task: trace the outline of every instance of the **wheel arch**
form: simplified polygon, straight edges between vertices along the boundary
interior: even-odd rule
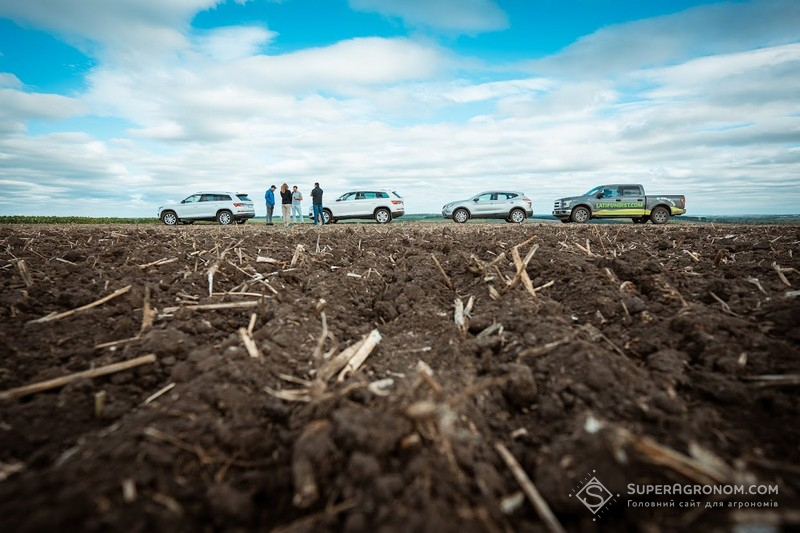
[[[671,217],[673,215],[672,208],[672,207],[674,207],[667,203],[662,202],[655,205],[650,209],[650,213],[657,208],[661,207],[667,210]]]
[[[590,205],[586,203],[580,203],[570,207],[571,208],[570,213],[571,213],[576,209],[580,207],[587,209],[590,215],[590,217],[593,216],[593,211]]]

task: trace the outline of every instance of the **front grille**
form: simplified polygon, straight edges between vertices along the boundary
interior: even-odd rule
[[[559,210],[561,207],[561,202],[562,201],[558,200],[554,202],[554,210]]]

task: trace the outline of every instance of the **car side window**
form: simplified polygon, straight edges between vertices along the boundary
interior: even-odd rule
[[[183,200],[182,204],[183,203],[195,203],[200,201],[201,196],[199,195],[193,195]]]
[[[492,196],[494,196],[490,193],[485,193],[475,198],[479,202],[488,202],[492,200]]]
[[[364,191],[363,196],[365,199],[376,199],[377,197],[376,193],[374,192],[365,192]]]
[[[386,192],[379,192],[377,193],[376,193],[379,198],[384,198],[382,199],[389,198],[389,194]]]
[[[626,197],[639,196],[639,188],[637,187],[623,187],[622,190],[622,195]]]
[[[604,189],[603,190],[603,198],[614,198],[619,196],[619,193],[617,188],[606,188]]]
[[[352,192],[342,195],[340,198],[341,201],[345,201],[352,200],[356,199],[356,193]]]

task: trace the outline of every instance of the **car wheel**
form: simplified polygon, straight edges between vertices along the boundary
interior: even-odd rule
[[[650,220],[655,224],[665,224],[670,218],[670,213],[666,208],[662,206],[658,206],[652,210],[650,216]]]
[[[162,214],[161,219],[164,224],[170,226],[176,225],[178,222],[178,218],[175,212],[171,211],[166,211]]]
[[[510,222],[520,224],[526,220],[527,216],[524,210],[520,209],[515,209],[511,211],[509,218]]]
[[[234,220],[233,216],[231,212],[226,210],[223,210],[217,213],[217,222],[221,225],[228,225],[232,224]]]
[[[331,224],[331,223],[335,222],[332,216],[332,212],[328,209],[323,209],[322,214],[322,219],[323,224]]]
[[[586,223],[590,218],[590,212],[586,207],[580,206],[574,209],[571,214],[571,221],[577,223]]]
[[[466,209],[461,208],[455,211],[452,216],[454,222],[459,223],[465,223],[470,218],[469,213]]]
[[[390,211],[384,208],[380,208],[375,211],[374,216],[375,221],[380,224],[384,224],[392,221]]]

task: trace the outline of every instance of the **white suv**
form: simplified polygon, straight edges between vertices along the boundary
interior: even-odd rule
[[[179,223],[190,224],[199,220],[217,221],[219,224],[226,225],[234,223],[240,224],[255,216],[254,205],[246,193],[237,193],[218,191],[202,191],[188,197],[179,203],[166,205],[158,207],[158,217],[167,225],[175,225]]]
[[[393,218],[403,216],[405,212],[403,199],[398,193],[390,189],[367,189],[348,192],[340,196],[334,203],[323,206],[323,224],[335,223],[340,220],[351,219],[373,219],[380,224],[391,222]],[[313,206],[308,216],[313,219]]]

